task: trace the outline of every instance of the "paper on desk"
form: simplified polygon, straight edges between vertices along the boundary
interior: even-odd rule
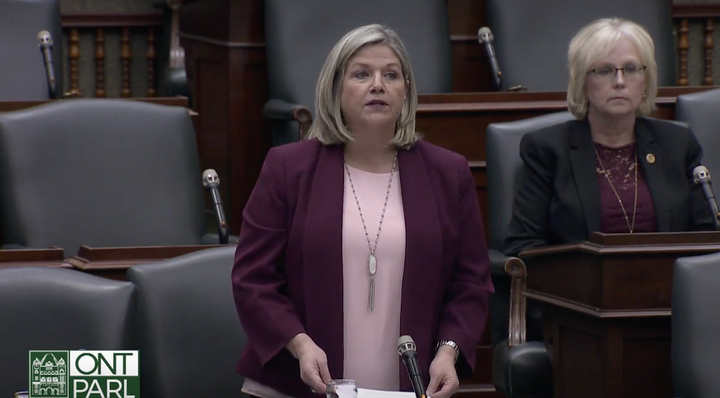
[[[358,388],[358,398],[415,398],[415,392],[407,392],[389,391],[369,389],[362,388]]]

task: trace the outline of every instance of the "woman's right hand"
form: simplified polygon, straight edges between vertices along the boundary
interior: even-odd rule
[[[312,388],[316,393],[325,394],[327,386],[331,379],[328,366],[326,353],[318,346],[314,342],[306,333],[299,333],[288,343],[287,347],[294,357],[298,359],[300,367],[300,374],[302,381]]]

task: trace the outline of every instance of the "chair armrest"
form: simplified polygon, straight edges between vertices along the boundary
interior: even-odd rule
[[[490,263],[490,268],[491,274],[496,275],[507,276],[505,269],[505,264],[511,257],[507,256],[503,253],[498,250],[493,249],[489,249],[488,251]]]
[[[526,289],[527,269],[524,261],[516,257],[510,257],[505,263],[504,268],[506,272],[511,278],[510,301],[510,314],[508,344],[510,348],[526,343],[526,321],[527,301],[524,295]]]
[[[263,113],[265,117],[272,120],[289,121],[296,121],[302,124],[303,123],[308,124],[312,123],[312,114],[308,108],[302,105],[294,104],[278,99],[271,99],[264,105]]]
[[[299,125],[299,140],[303,139],[308,131],[313,119],[312,114],[308,108],[302,105],[294,104],[278,99],[270,99],[265,105],[263,111],[264,116],[268,119],[288,122],[291,121],[296,121]]]

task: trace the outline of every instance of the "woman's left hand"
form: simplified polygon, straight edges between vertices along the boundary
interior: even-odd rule
[[[426,391],[426,395],[431,398],[448,398],[457,392],[459,388],[459,382],[455,367],[455,352],[453,348],[448,346],[441,346],[431,364],[429,370],[430,378],[430,382]]]

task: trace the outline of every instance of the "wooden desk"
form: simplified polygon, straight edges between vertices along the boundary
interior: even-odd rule
[[[95,248],[83,245],[75,256],[65,259],[69,264],[78,270],[106,278],[118,280],[125,280],[126,271],[132,266],[171,258],[202,250],[224,246],[222,245],[202,245],[168,246],[122,247],[111,247]]]
[[[34,249],[12,250],[0,250],[0,268],[22,267],[43,266],[47,267],[74,268],[64,258],[64,250],[60,248],[53,247],[45,249]]]
[[[673,398],[671,363],[671,294],[673,265],[676,258],[720,251],[720,232],[695,232],[697,233],[593,234],[588,242],[527,250],[519,255],[528,262],[528,272],[526,296],[545,309],[545,340],[551,347],[554,383],[554,397],[559,398]]]
[[[486,135],[486,128],[490,123],[508,122],[567,110],[566,92],[531,92],[509,93],[487,92],[489,93],[460,93],[420,95],[417,113],[417,129],[430,142],[464,155],[468,160],[474,176],[483,219],[487,224],[487,185],[485,165],[486,155],[485,145]],[[717,86],[698,86],[696,87],[668,87],[660,88],[656,102],[658,108],[652,116],[664,119],[674,119],[676,97],[681,94],[704,91],[715,88]]]

